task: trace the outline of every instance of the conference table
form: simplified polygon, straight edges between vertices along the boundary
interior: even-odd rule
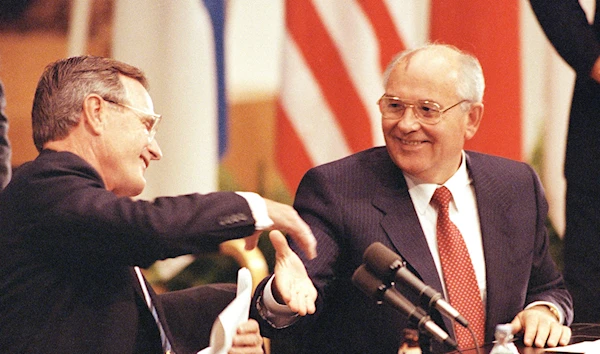
[[[584,323],[575,323],[571,325],[572,334],[571,343],[572,344],[588,341],[594,341],[600,339],[600,324]],[[517,340],[515,343],[520,354],[540,354],[544,353],[551,354],[559,354],[562,352],[548,352],[543,348],[527,347]],[[489,354],[493,346],[493,343],[489,343],[480,348],[480,354]],[[476,349],[462,350],[462,354],[476,354],[478,353]],[[451,353],[454,354],[459,354],[458,350]]]

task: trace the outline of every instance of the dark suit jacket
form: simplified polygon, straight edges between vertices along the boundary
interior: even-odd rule
[[[591,70],[595,62],[600,56],[600,8],[596,2],[593,24],[589,24],[585,14],[577,0],[530,0],[531,5],[545,33],[563,59],[575,70],[576,78],[572,101],[568,132],[565,162],[565,175],[569,185],[586,188],[596,193],[600,192],[600,180],[598,172],[600,168],[600,115],[600,85],[590,77]]]
[[[262,323],[263,335],[277,337],[291,336],[300,339],[296,345],[302,345],[303,353],[397,353],[403,329],[409,326],[406,317],[388,307],[377,305],[351,284],[351,277],[355,269],[361,265],[363,252],[372,243],[378,241],[399,253],[411,271],[436,290],[442,292],[440,280],[402,174],[390,158],[385,148],[380,146],[313,169],[305,175],[299,187],[294,204],[300,214],[310,225],[318,241],[318,258],[305,262],[308,272],[319,292],[316,315],[303,318],[288,328],[276,330],[263,321],[254,308],[252,315]],[[548,251],[549,243],[545,227],[547,206],[539,180],[533,170],[526,164],[472,152],[467,152],[467,164],[475,190],[480,217],[487,276],[487,305],[486,341],[492,341],[496,324],[509,322],[528,304],[537,300],[550,301],[562,308],[568,322],[572,319],[571,297],[564,288],[563,281]],[[452,323],[433,310],[432,316],[446,331],[453,335]],[[418,297],[409,289],[398,283],[397,288],[414,303],[419,303]],[[434,342],[434,352],[442,352],[442,348]],[[256,298],[261,294],[262,284],[256,293]]]
[[[0,197],[0,353],[159,353],[160,349],[157,327],[141,296],[139,284],[131,270],[134,265],[145,267],[157,260],[184,254],[215,250],[224,240],[246,236],[254,233],[254,220],[246,200],[232,192],[159,198],[151,202],[120,198],[107,191],[98,173],[78,156],[65,152],[43,151],[34,161],[21,166]],[[171,336],[160,299],[154,295],[154,302],[176,352],[187,353],[187,349],[179,350],[177,339]],[[198,326],[191,320],[189,325]]]

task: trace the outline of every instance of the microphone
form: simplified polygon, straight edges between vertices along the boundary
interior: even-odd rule
[[[457,343],[426,314],[424,310],[416,306],[407,299],[393,287],[383,284],[381,280],[368,271],[364,264],[356,269],[352,277],[353,284],[364,292],[368,296],[378,302],[384,302],[407,316],[407,318],[417,324],[419,328],[428,332],[438,341],[444,343],[452,348],[457,349],[458,347]]]
[[[439,292],[424,283],[409,270],[405,266],[401,257],[381,243],[375,242],[366,249],[363,255],[363,260],[374,273],[385,280],[390,281],[394,281],[406,283],[416,291],[421,297],[425,297],[428,301],[428,305],[435,308],[448,317],[459,323],[464,327],[468,327],[468,321],[454,308],[447,302]]]

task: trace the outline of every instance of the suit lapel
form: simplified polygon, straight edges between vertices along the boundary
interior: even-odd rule
[[[381,225],[388,236],[395,249],[410,266],[414,268],[422,278],[424,282],[433,287],[437,290],[441,290],[441,286],[433,258],[430,251],[411,200],[407,191],[406,194],[393,198],[379,198],[373,201],[386,214],[382,220]]]
[[[408,265],[409,269],[417,274],[423,282],[443,294],[442,285],[431,253],[409,194],[404,178],[400,174],[401,183],[394,187],[386,186],[385,192],[373,198],[373,205],[384,213],[381,225],[388,237],[395,250]],[[444,317],[443,320],[449,335],[453,336],[452,321]]]

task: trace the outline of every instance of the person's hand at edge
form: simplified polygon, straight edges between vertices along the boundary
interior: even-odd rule
[[[523,331],[523,341],[526,346],[534,346],[542,348],[546,346],[553,347],[567,345],[571,337],[571,329],[559,323],[555,315],[544,305],[540,305],[524,310],[517,314],[511,323],[513,330],[513,334]]]
[[[598,58],[597,58],[593,66],[590,74],[591,78],[595,80],[596,82],[600,83],[600,57]]]
[[[317,291],[307,273],[304,264],[297,254],[293,252],[289,246],[285,237],[280,231],[270,231],[269,236],[276,253],[273,286],[273,295],[277,302],[286,304],[291,310],[302,316],[315,313],[315,303],[317,296]]]
[[[263,344],[263,339],[260,332],[258,323],[253,319],[249,319],[249,320],[239,325],[236,333],[233,338],[232,346],[228,352],[228,354],[260,354],[264,353],[262,346]]]

